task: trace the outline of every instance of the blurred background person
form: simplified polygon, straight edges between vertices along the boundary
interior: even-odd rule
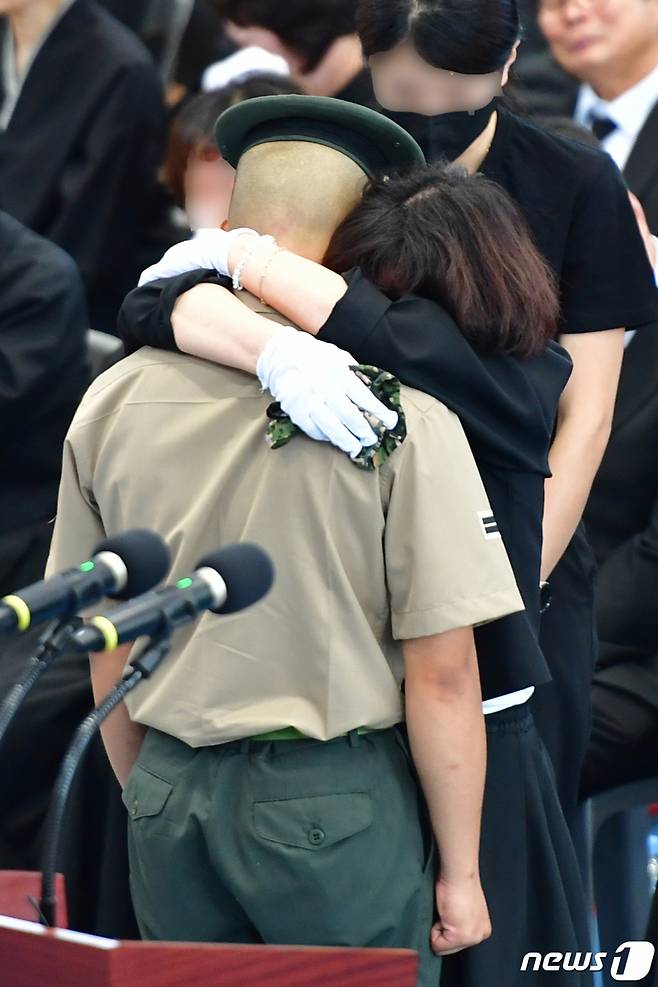
[[[589,536],[599,567],[595,602],[600,653],[592,687],[592,730],[581,779],[581,798],[586,799],[619,786],[656,776],[656,753],[658,742],[658,473],[658,337],[656,330],[627,335],[610,441],[593,486],[584,517]],[[658,897],[655,893],[647,932],[642,932],[640,902],[643,851],[644,833],[639,806],[628,820],[620,816],[598,841],[594,864],[601,948],[613,948],[621,940],[639,936],[658,946]],[[655,241],[649,234],[638,202],[637,209],[648,249],[655,266]],[[658,982],[658,963],[654,962],[653,970],[642,983],[655,986]],[[624,882],[621,909],[618,903],[619,881]],[[631,877],[625,881],[630,866]]]
[[[91,0],[0,0],[0,207],[21,222],[65,249],[76,260],[84,281],[92,327],[113,332],[118,306],[142,270],[144,258],[161,254],[163,240],[148,241],[165,204],[156,182],[165,140],[165,113],[160,82],[151,58],[134,35]]]
[[[215,0],[189,0],[185,3],[176,3],[171,0],[99,0],[110,13],[135,32],[151,54],[157,66],[166,89],[168,105],[175,106],[188,94],[200,91],[202,75],[207,66],[230,55],[236,47],[225,34],[223,20],[216,7]]]
[[[506,92],[506,99],[510,98],[519,109],[533,116],[557,116],[570,115],[578,86],[574,79],[557,63],[537,22],[538,0],[519,0],[518,5],[522,31],[522,41]]]
[[[72,260],[61,250],[30,231],[5,213],[0,212],[0,417],[4,436],[0,493],[0,597],[12,592],[16,587],[41,578],[46,561],[52,521],[56,509],[63,439],[89,378],[85,339],[87,316],[80,277]]]
[[[298,88],[291,78],[263,75],[256,75],[239,82],[232,83],[219,90],[197,94],[185,102],[172,123],[163,174],[164,181],[176,204],[183,213],[179,218],[192,229],[220,227],[226,221],[236,172],[222,157],[214,140],[214,125],[224,110],[248,98],[299,92]]]
[[[236,46],[228,37],[225,31],[223,18],[218,10],[215,0],[194,0],[191,13],[180,42],[168,87],[169,102],[172,106],[185,94],[198,92],[202,87],[201,82],[204,72],[208,66],[219,60],[224,59],[236,50]],[[165,6],[171,7],[171,0],[161,0]]]
[[[3,429],[3,465],[0,483],[0,597],[43,577],[57,501],[64,436],[89,379],[86,339],[88,320],[82,283],[75,264],[65,252],[0,211],[0,419]],[[74,658],[57,662],[32,692],[3,743],[0,761],[0,869],[36,870],[40,867],[43,823],[55,775],[74,728],[92,706],[88,661]],[[96,912],[103,867],[106,871],[105,888],[113,887],[115,869],[107,865],[106,773],[97,748],[91,759],[94,783],[86,792],[84,824],[78,825],[78,811],[71,813],[64,858],[72,922],[81,920],[81,900],[87,895],[87,913]],[[35,652],[41,627],[2,641],[0,653],[0,700],[23,674],[28,657]],[[128,934],[126,921],[105,928]]]
[[[658,740],[658,628],[655,596],[658,576],[658,332],[626,333],[626,344],[610,440],[592,489],[585,514],[588,535],[599,567],[596,595],[599,658],[594,677],[592,733],[583,771],[582,797],[656,773],[655,745]],[[649,230],[658,231],[658,0],[539,0],[539,22],[560,65],[581,83],[573,105],[574,120],[593,134],[622,171],[636,199],[632,200],[652,266],[656,267],[656,243]]]
[[[369,72],[365,65],[360,42],[356,32],[356,4],[354,0],[250,0],[216,0],[217,9],[227,21],[227,35],[239,46],[256,45],[285,59],[295,80],[305,92],[312,95],[331,96],[376,108]]]
[[[582,791],[583,797],[636,779],[656,776],[658,740],[658,608],[655,603],[658,586],[658,377],[658,332],[640,332],[630,341],[624,357],[610,443],[592,489],[585,516],[589,537],[599,565],[596,605],[600,652],[593,688],[593,730],[583,772]]]
[[[591,129],[622,171],[629,187],[642,204],[651,230],[658,233],[658,0],[540,0],[539,21],[555,58],[563,68],[581,83],[573,109],[575,119]]]

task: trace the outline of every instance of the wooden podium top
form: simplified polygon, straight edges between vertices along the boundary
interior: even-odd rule
[[[131,987],[259,987],[416,987],[417,955],[411,950],[361,949],[322,947],[126,942],[95,937],[62,929],[47,929],[35,923],[0,915],[0,967],[5,987]]]

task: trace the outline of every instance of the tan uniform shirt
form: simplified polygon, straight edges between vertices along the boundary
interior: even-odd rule
[[[62,483],[49,567],[50,573],[83,560],[102,537],[136,527],[149,527],[161,534],[173,552],[172,579],[189,574],[207,550],[243,539],[258,543],[269,552],[276,566],[276,583],[267,597],[248,611],[228,617],[205,614],[195,625],[176,634],[171,653],[152,679],[139,685],[126,702],[133,719],[178,737],[192,746],[210,745],[290,726],[314,738],[327,739],[359,726],[382,729],[403,719],[401,688],[403,668],[400,641],[495,619],[524,608],[501,538],[492,532],[489,503],[458,418],[435,399],[415,390],[401,389],[409,435],[378,472],[360,471],[343,452],[300,435],[278,451],[265,444],[266,409],[271,400],[252,376],[179,354],[144,348],[110,369],[91,385],[73,421],[65,444]]]

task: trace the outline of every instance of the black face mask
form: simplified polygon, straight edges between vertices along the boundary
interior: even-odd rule
[[[386,116],[405,130],[413,137],[422,149],[429,164],[443,159],[454,161],[467,149],[486,127],[492,114],[496,107],[495,97],[489,104],[472,112],[462,111],[447,113],[431,117],[416,113],[404,112],[383,111]]]

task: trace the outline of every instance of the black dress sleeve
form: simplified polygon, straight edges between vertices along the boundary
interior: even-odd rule
[[[216,284],[230,289],[232,281],[212,270],[195,270],[175,277],[154,281],[130,292],[124,301],[118,316],[118,331],[123,341],[127,355],[143,346],[148,345],[165,350],[178,351],[171,322],[172,313],[178,297],[198,284],[205,283]]]
[[[447,312],[434,302],[410,294],[392,302],[359,272],[347,274],[348,291],[337,304],[318,337],[348,350],[359,362],[377,365],[396,374],[402,382],[436,397],[459,416],[477,458],[503,468],[539,471],[548,475],[547,455],[552,435],[559,398],[571,372],[571,360],[562,348],[553,343],[544,354],[525,360],[508,357],[484,357],[472,348]]]
[[[597,171],[588,183],[583,184],[576,201],[566,248],[561,279],[563,324],[562,331],[566,333],[592,332],[622,327],[628,329],[640,327],[658,320],[658,295],[653,274],[622,177],[612,161],[602,156]]]

